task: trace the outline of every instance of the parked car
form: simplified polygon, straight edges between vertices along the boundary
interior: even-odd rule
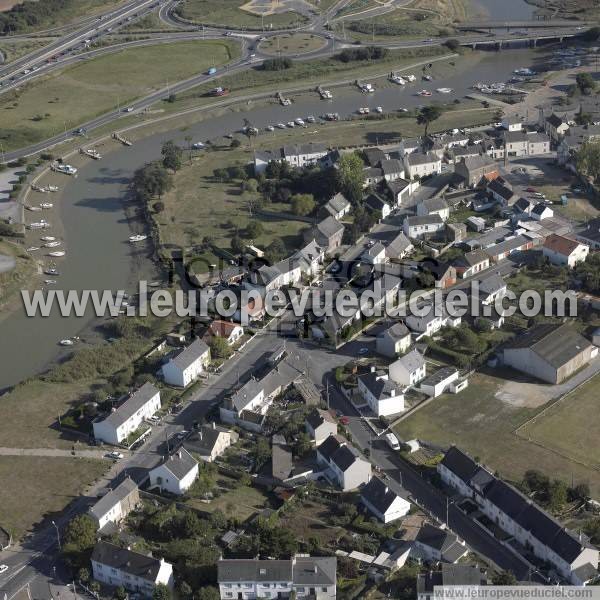
[[[3,564],[1,565],[0,566],[0,574],[5,573],[10,568],[7,565]]]
[[[117,451],[112,451],[106,456],[109,458],[117,460],[125,458],[123,457],[125,456],[121,453]]]

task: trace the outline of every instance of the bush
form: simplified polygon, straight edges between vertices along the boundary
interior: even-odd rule
[[[292,67],[293,61],[288,57],[277,57],[279,58],[268,59],[263,62],[262,69],[266,71],[279,71],[288,69]]]
[[[369,46],[362,48],[354,48],[344,49],[341,53],[336,56],[337,59],[345,63],[359,61],[376,60],[380,60],[386,57],[389,53],[388,48]]]

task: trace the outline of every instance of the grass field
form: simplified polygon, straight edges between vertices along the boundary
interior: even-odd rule
[[[259,49],[263,52],[276,56],[278,55],[287,56],[310,53],[318,50],[325,45],[325,41],[321,37],[308,33],[290,33],[270,37],[259,45]]]
[[[164,45],[130,49],[104,56],[51,75],[3,95],[0,100],[0,136],[5,150],[14,149],[45,139],[119,106],[124,106],[135,98],[165,87],[168,81],[182,80],[204,71],[211,66],[225,63],[238,53],[237,46],[228,41],[190,41]]]
[[[275,29],[295,27],[305,22],[306,18],[298,13],[291,11],[266,16],[263,18],[239,8],[247,3],[243,0],[184,0],[177,10],[178,14],[183,18],[197,23],[219,25],[238,29],[243,28],[264,29]]]
[[[2,39],[0,42],[0,50],[5,57],[5,64],[8,64],[26,54],[39,49],[48,43],[29,39],[16,40]]]
[[[181,246],[183,242],[190,246],[200,243],[205,236],[209,236],[216,245],[223,248],[229,248],[229,242],[234,233],[233,223],[242,232],[251,220],[248,203],[250,195],[241,195],[239,182],[222,182],[214,178],[213,173],[215,169],[238,165],[242,166],[251,161],[253,153],[249,150],[238,149],[233,151],[225,150],[205,153],[190,165],[186,165],[176,176],[174,189],[163,198],[165,210],[154,217],[159,227],[161,244]],[[260,247],[267,247],[275,237],[280,237],[290,249],[297,247],[297,237],[302,228],[307,227],[306,223],[284,219],[274,219],[267,222],[264,217],[257,217],[263,224],[266,231],[253,242]],[[267,209],[276,211],[286,209],[285,205],[273,204]],[[206,256],[207,261],[212,260],[211,256]]]
[[[36,270],[36,263],[25,252],[22,246],[0,239],[0,254],[15,257],[17,262],[15,269],[9,272],[0,274],[0,309],[3,303],[10,299],[16,292],[28,284]]]
[[[600,376],[596,376],[585,384],[556,403],[533,421],[519,429],[518,434],[525,439],[529,439],[564,456],[589,466],[597,471],[600,470],[600,438],[597,433],[600,426],[600,415],[598,411],[598,386],[600,382]]]
[[[537,469],[552,477],[559,477],[570,485],[572,477],[575,482],[588,482],[595,498],[600,491],[600,474],[595,470],[554,452],[520,435],[515,435],[515,430],[540,411],[541,407],[534,408],[508,401],[500,393],[507,387],[507,380],[495,373],[477,373],[470,378],[468,389],[457,395],[446,394],[436,399],[398,424],[395,429],[402,439],[417,438],[445,446],[455,444],[479,459],[503,477],[516,481],[520,480],[527,469]],[[573,420],[562,423],[561,434],[566,440],[568,446],[578,431]],[[595,413],[589,412],[581,415],[589,424]],[[522,384],[515,396],[519,398],[525,388]],[[592,436],[595,429],[592,424],[588,436]],[[598,448],[597,441],[593,441],[593,448]]]
[[[9,530],[17,540],[45,518],[51,518],[66,507],[72,499],[80,495],[86,485],[91,483],[103,474],[108,462],[77,458],[59,458],[0,456],[0,521],[0,525]]]

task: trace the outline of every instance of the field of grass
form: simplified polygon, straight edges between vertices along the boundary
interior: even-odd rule
[[[291,11],[265,16],[264,18],[241,9],[240,7],[247,3],[243,0],[184,0],[177,10],[178,14],[183,18],[196,23],[219,25],[239,29],[245,28],[258,29],[271,29],[292,28],[304,23],[307,19],[298,13]]]
[[[22,246],[0,239],[0,254],[16,258],[17,263],[15,269],[9,272],[0,274],[0,309],[4,302],[8,301],[16,292],[26,286],[31,279],[36,270],[36,263],[25,252]]]
[[[8,64],[26,54],[37,50],[46,45],[46,42],[28,39],[12,40],[4,38],[0,42],[0,50],[6,59],[4,64]]]
[[[323,38],[309,33],[288,33],[270,37],[260,44],[259,49],[263,52],[276,56],[278,55],[287,56],[310,53],[320,49],[325,45]]]
[[[586,465],[597,471],[600,470],[600,438],[597,431],[600,426],[600,417],[598,411],[598,386],[600,382],[600,376],[596,376],[585,384],[556,403],[534,420],[521,428],[518,432],[519,436],[533,441],[568,458]]]
[[[160,233],[161,244],[181,246],[182,242],[189,246],[200,244],[205,236],[209,236],[216,246],[228,249],[230,240],[235,231],[234,224],[242,234],[251,219],[249,200],[258,194],[241,194],[239,181],[223,182],[216,179],[213,174],[214,170],[219,168],[245,165],[252,160],[252,153],[248,148],[235,150],[219,150],[205,153],[190,165],[186,165],[176,176],[174,188],[163,199],[166,209],[155,217]],[[284,219],[268,219],[261,216],[256,218],[264,224],[264,234],[255,239],[254,243],[262,248],[266,247],[276,238],[281,238],[289,249],[295,249],[298,244],[298,234],[303,228],[307,227],[306,223]],[[268,206],[268,211],[281,211],[286,209],[288,205],[274,204]]]
[[[42,78],[1,96],[0,103],[0,136],[5,150],[14,149],[45,139],[119,106],[123,106],[136,98],[165,87],[167,83],[185,79],[203,71],[211,66],[226,63],[239,52],[237,46],[231,41],[186,41],[172,44],[135,48],[100,57]]]
[[[494,471],[498,471],[502,477],[515,481],[520,480],[527,469],[537,469],[552,477],[561,479],[570,484],[572,477],[575,482],[588,482],[594,497],[600,492],[600,475],[598,471],[546,448],[522,435],[516,435],[515,430],[541,410],[506,401],[496,396],[507,382],[499,373],[477,373],[470,378],[468,389],[457,395],[446,394],[436,399],[398,424],[395,429],[402,439],[418,438],[444,446],[455,444],[479,459]],[[572,441],[580,425],[572,420],[562,423],[560,436]],[[587,412],[588,425],[594,413]],[[592,446],[597,449],[597,442]]]
[[[34,526],[46,518],[51,518],[66,507],[72,499],[80,495],[84,488],[103,474],[109,463],[103,461],[78,458],[60,458],[9,456],[0,456],[0,525],[12,532],[15,539],[19,539]]]

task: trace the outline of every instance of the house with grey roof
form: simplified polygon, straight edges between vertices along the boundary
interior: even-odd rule
[[[459,377],[458,370],[453,367],[446,366],[439,369],[433,373],[425,377],[420,383],[420,391],[430,397],[437,397],[449,390],[454,382],[458,381]]]
[[[426,363],[424,357],[418,350],[415,349],[399,358],[389,366],[389,374],[391,379],[398,384],[402,386],[412,386],[424,379],[426,375]]]
[[[380,161],[380,168],[382,169],[385,181],[388,182],[394,181],[398,179],[404,179],[405,175],[405,170],[403,162],[398,159],[392,158]]]
[[[413,181],[403,178],[398,178],[392,181],[387,181],[387,187],[393,199],[393,206],[400,206],[409,199],[415,190],[419,188],[420,184],[417,180]]]
[[[341,219],[349,213],[351,209],[351,204],[340,191],[331,198],[328,201],[324,206],[325,216],[330,216],[338,220]]]
[[[567,119],[563,118],[553,113],[544,120],[544,129],[553,142],[557,143],[568,131],[570,127]]]
[[[397,356],[406,352],[410,346],[411,342],[411,334],[408,328],[403,323],[397,322],[379,332],[376,338],[376,350],[378,354],[392,358],[396,358]]]
[[[115,588],[120,586],[145,598],[151,598],[157,585],[165,585],[172,590],[174,583],[172,565],[164,560],[143,554],[100,540],[95,546],[91,556],[92,576],[94,580],[102,584]]]
[[[395,238],[388,243],[385,250],[387,259],[392,262],[396,262],[400,261],[408,255],[414,250],[414,246],[407,236],[401,231]]]
[[[306,416],[305,423],[305,430],[313,442],[318,446],[331,435],[337,435],[337,423],[329,411],[314,409]]]
[[[376,148],[368,148],[362,151],[368,165],[372,167],[376,167],[380,165],[381,162],[389,158],[389,155],[379,148],[375,147]]]
[[[441,173],[441,158],[433,152],[424,153],[416,152],[407,155],[404,159],[407,177],[411,179],[422,178],[435,174]]]
[[[435,234],[444,229],[444,222],[437,212],[436,214],[420,216],[406,216],[403,222],[403,233],[409,238],[415,238],[415,239],[434,236]]]
[[[139,506],[140,502],[140,498],[138,486],[131,478],[127,477],[123,482],[118,485],[115,489],[110,491],[97,501],[90,509],[89,514],[95,522],[100,531],[116,526],[131,512]]]
[[[589,539],[581,534],[577,535],[563,526],[554,518],[543,510],[532,500],[476,462],[468,455],[453,445],[446,453],[443,460],[438,463],[437,470],[443,482],[464,496],[471,498],[477,505],[481,512],[507,534],[539,559],[552,565],[556,572],[567,581],[576,585],[581,585],[597,576],[599,557],[599,551],[589,543]]]
[[[445,221],[450,217],[450,208],[444,199],[440,197],[432,197],[424,200],[420,203],[417,206],[416,212],[418,216],[424,216],[438,214],[443,221]]]
[[[487,585],[487,573],[475,565],[442,563],[441,568],[435,571],[430,569],[426,571],[419,573],[417,577],[417,600],[432,600],[435,596],[435,589],[451,586],[460,586],[464,588],[476,588]]]
[[[310,143],[291,145],[285,145],[282,149],[282,159],[293,167],[300,168],[311,166],[319,162],[319,160],[327,156],[328,152],[326,144],[320,143],[316,143],[310,142]]]
[[[187,437],[183,445],[186,450],[192,452],[202,460],[206,462],[213,462],[227,450],[227,449],[238,441],[239,435],[234,431],[218,425],[214,421],[202,425],[195,431],[191,435]]]
[[[370,194],[363,203],[365,207],[374,213],[379,217],[377,218],[385,219],[391,212],[391,208],[389,204],[383,199],[379,196],[375,194]]]
[[[148,381],[130,396],[125,402],[115,409],[105,418],[94,422],[93,429],[95,439],[110,444],[117,445],[125,440],[142,425],[145,420],[155,415],[161,407],[160,390]]]
[[[504,207],[510,207],[516,203],[519,197],[514,191],[511,184],[500,176],[487,184],[487,190],[497,203]]]
[[[374,516],[384,523],[389,523],[407,515],[410,510],[411,506],[409,501],[395,492],[383,481],[379,478],[375,476],[370,481],[361,491],[361,502]]]
[[[158,488],[161,492],[165,491],[178,496],[185,494],[195,481],[198,475],[198,462],[184,447],[180,447],[177,451],[167,457],[158,465],[149,471],[150,486]]]
[[[403,138],[400,143],[399,148],[399,152],[402,157],[405,157],[406,155],[415,153],[420,151],[422,147],[422,142],[420,138]]]
[[[496,163],[488,157],[479,155],[477,156],[467,157],[455,163],[455,173],[463,180],[466,187],[476,187],[485,177],[497,172],[498,167]]]
[[[369,247],[362,253],[361,258],[365,263],[373,265],[378,265],[384,263],[387,259],[386,248],[381,242],[377,242]]]
[[[436,527],[428,523],[424,523],[415,537],[412,555],[418,556],[423,560],[430,562],[444,562],[453,564],[456,563],[470,551],[464,541],[460,540],[457,536],[444,527]]]
[[[210,361],[210,349],[202,339],[198,338],[166,363],[162,368],[162,372],[165,382],[171,385],[184,388],[197,379],[206,369]]]
[[[344,232],[344,226],[338,220],[331,216],[329,216],[313,227],[304,231],[304,237],[305,241],[309,242],[314,240],[326,253],[331,253],[341,246]]]
[[[507,292],[507,284],[499,273],[496,272],[478,282],[478,291],[481,304],[486,305],[494,304],[497,298],[505,296]]]
[[[317,447],[317,462],[324,471],[324,475],[334,484],[344,491],[355,489],[369,482],[371,478],[371,463],[362,458],[354,447],[339,436],[333,434]]]
[[[554,384],[560,383],[589,363],[591,359],[597,355],[598,349],[575,329],[566,323],[561,325],[547,324],[542,324],[530,329],[507,344],[503,351],[503,358],[504,364],[538,379]]]
[[[337,565],[335,557],[313,557],[306,555],[296,555],[288,560],[230,559],[220,559],[217,563],[217,578],[221,600],[228,600],[241,598],[248,599],[278,597],[314,598],[314,600],[336,600],[336,586],[337,577],[336,572]]]
[[[358,377],[358,392],[366,403],[376,416],[388,416],[400,413],[405,410],[404,395],[401,389],[394,381],[390,380],[389,375],[382,371],[377,371],[376,367],[372,366],[369,372]]]
[[[454,264],[457,275],[464,279],[471,277],[489,268],[490,264],[490,257],[482,250],[473,250],[475,251],[468,252],[456,260]]]

